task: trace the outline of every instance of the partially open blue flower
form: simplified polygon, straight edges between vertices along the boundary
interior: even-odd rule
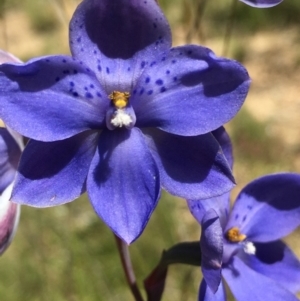
[[[229,194],[207,200],[197,201],[188,201],[190,210],[202,226],[202,232],[200,242],[202,253],[202,269],[204,278],[200,286],[199,301],[226,301],[226,296],[221,277],[222,275],[238,301],[256,301],[275,300],[294,301],[298,300],[293,293],[300,291],[300,262],[286,244],[280,240],[299,226],[300,222],[300,174],[283,173],[265,176],[255,180],[242,189],[230,213]]]
[[[275,6],[281,3],[284,0],[239,0],[249,5],[250,6],[260,8],[266,8]]]
[[[23,146],[21,138],[18,134],[8,130],[6,128],[0,127],[0,255],[6,250],[13,238],[18,225],[20,213],[20,206],[9,201],[11,194],[13,183],[21,153],[21,149]],[[9,53],[0,50],[0,64],[7,62],[20,62],[18,59]]]
[[[86,191],[96,212],[118,236],[129,244],[140,235],[157,203],[161,187],[175,195],[186,198],[201,199],[219,195],[232,188],[233,180],[229,166],[220,149],[219,145],[210,132],[231,119],[237,112],[243,103],[249,88],[249,77],[244,67],[235,61],[217,57],[209,49],[193,45],[171,48],[171,36],[169,26],[155,0],[85,0],[78,7],[70,23],[70,44],[72,56],[50,56],[35,59],[23,65],[5,65],[0,68],[0,113],[6,124],[31,139],[23,153],[12,198],[14,202],[40,207],[54,206],[72,201]]]

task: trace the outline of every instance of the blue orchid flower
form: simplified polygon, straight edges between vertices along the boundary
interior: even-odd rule
[[[5,65],[0,67],[0,117],[12,128],[23,135],[31,138],[22,156],[12,196],[13,202],[39,207],[48,207],[70,202],[86,191],[96,212],[112,230],[117,235],[129,244],[141,234],[157,204],[162,187],[173,194],[185,198],[202,199],[222,194],[232,188],[234,181],[229,167],[219,145],[210,132],[231,119],[242,106],[249,88],[249,77],[244,67],[235,61],[218,57],[209,49],[194,45],[171,48],[171,35],[169,25],[155,0],[84,0],[77,8],[70,23],[70,45],[72,56],[49,56],[34,59],[23,65]]]
[[[289,234],[300,225],[300,174],[282,173],[269,175],[256,179],[243,188],[237,198],[231,211],[229,193],[218,197],[199,201],[188,201],[189,210],[202,226],[200,242],[202,254],[202,261],[201,268],[204,276],[200,286],[198,301],[227,301],[223,282],[221,281],[222,276],[238,301],[255,301],[275,300],[294,301],[298,300],[294,294],[300,290],[300,262],[287,245],[279,239]],[[216,136],[232,168],[233,163],[231,143],[228,136],[224,130],[219,129]]]

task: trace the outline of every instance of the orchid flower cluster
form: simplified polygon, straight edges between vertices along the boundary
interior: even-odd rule
[[[156,0],[83,0],[76,9],[70,22],[69,31],[70,56],[62,55],[43,56],[23,63],[8,53],[0,52],[0,117],[7,128],[0,128],[0,253],[6,249],[15,232],[21,205],[37,207],[51,207],[71,202],[86,192],[95,212],[113,232],[122,248],[132,243],[141,235],[158,203],[162,188],[173,195],[187,200],[188,208],[202,229],[200,242],[183,245],[185,258],[178,256],[175,262],[197,262],[201,267],[203,275],[197,300],[212,301],[226,300],[224,280],[238,301],[259,300],[298,300],[295,294],[300,290],[300,262],[287,245],[279,239],[295,230],[300,225],[300,174],[286,173],[267,175],[255,180],[244,187],[230,210],[230,192],[236,183],[232,175],[233,159],[231,141],[223,125],[235,116],[245,101],[250,85],[248,71],[237,61],[216,56],[210,49],[197,45],[173,47],[169,25]],[[163,261],[144,283],[149,300],[161,300],[166,274],[166,265]],[[271,7],[282,2],[277,0],[244,0],[246,4],[257,7]],[[25,147],[21,135],[29,139]],[[138,295],[134,294],[136,300],[142,300]]]

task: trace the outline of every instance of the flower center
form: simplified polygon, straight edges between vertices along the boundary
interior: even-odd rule
[[[231,242],[238,243],[236,242],[241,242],[245,240],[247,236],[244,234],[240,233],[240,231],[238,227],[234,227],[230,229],[229,229],[226,234],[226,238]]]
[[[113,103],[116,108],[121,109],[127,106],[127,105],[129,101],[130,93],[126,92],[113,91],[109,96],[109,99],[111,99]]]
[[[243,248],[244,252],[248,254],[253,255],[256,253],[256,249],[255,245],[251,242],[246,240],[247,236],[246,235],[241,233],[238,227],[231,227],[233,228],[229,229],[225,235],[228,240],[229,241],[233,243],[239,243],[239,245]]]
[[[106,122],[108,129],[113,130],[117,128],[120,128],[124,126],[129,129],[130,129],[134,126],[136,119],[135,113],[129,103],[130,93],[128,92],[113,91],[108,97],[112,101],[112,105],[107,112],[106,117]]]

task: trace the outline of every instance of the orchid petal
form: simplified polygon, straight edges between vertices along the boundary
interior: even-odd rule
[[[300,225],[300,175],[291,173],[283,173],[281,174],[275,174],[262,177],[255,180],[242,189],[235,203],[226,228],[227,230],[233,227],[238,227],[241,233],[245,234],[249,241],[258,242],[266,242],[276,240],[287,235]]]
[[[228,134],[223,126],[222,126],[217,129],[211,132],[220,145],[227,160],[232,170],[233,166],[233,153],[231,140]]]
[[[229,286],[233,294],[237,300],[242,301],[248,301],[253,300],[258,301],[275,300],[294,301],[298,301],[297,297],[281,286],[280,282],[276,282],[269,278],[253,270],[245,264],[242,260],[235,256],[232,260],[231,264],[222,270],[222,274]]]
[[[286,244],[279,240],[280,241],[276,241],[267,243],[255,243],[255,250],[256,248],[255,256],[246,254],[247,253],[242,252],[242,256],[241,258],[249,267],[257,272],[266,276],[276,281],[281,285],[293,293],[297,293],[300,289],[300,262],[296,256]]]
[[[23,152],[19,166],[12,196],[12,201],[20,204],[24,204],[36,207],[50,207],[70,202],[81,195],[85,190],[85,183],[89,167],[95,151],[98,133],[94,131],[87,131],[65,140],[52,142],[42,142],[30,140],[28,144]]]
[[[230,190],[233,186],[233,178],[228,163],[223,154],[218,143],[211,134],[202,135],[194,137],[187,137],[170,134],[157,129],[144,129],[143,132],[146,136],[148,144],[158,166],[160,171],[162,186],[169,192],[180,197],[197,200],[209,198],[223,193]]]
[[[248,5],[253,7],[262,8],[267,8],[275,6],[281,3],[284,0],[241,0],[239,1],[243,2]]]
[[[11,128],[25,136],[41,141],[52,141],[64,139],[89,129],[95,129],[102,128],[105,124],[105,115],[109,104],[109,100],[93,73],[86,67],[69,57],[63,56],[54,56],[50,57],[44,57],[31,61],[26,64],[12,65],[4,64],[0,66],[0,101],[0,113],[1,117]]]
[[[7,248],[11,242],[16,232],[19,221],[20,211],[20,205],[13,203],[9,201],[11,194],[13,183],[11,183],[3,192],[0,197],[0,254],[2,254]]]
[[[21,60],[20,60],[12,54],[8,52],[6,52],[0,49],[0,64],[11,62],[9,63],[21,63]]]
[[[4,128],[0,128],[0,195],[9,184],[13,181],[21,153],[21,149],[15,140],[8,131],[8,130]]]
[[[217,291],[214,294],[211,290],[207,285],[204,279],[203,279],[200,286],[199,292],[198,301],[225,301],[227,300],[225,291],[223,283],[221,281]]]
[[[223,58],[216,57],[214,53],[206,48],[192,45],[173,48],[170,53],[155,64],[146,68],[139,79],[130,101],[137,115],[137,127],[158,127],[163,130],[170,133],[187,136],[193,136],[207,133],[218,128],[235,116],[243,104],[249,88],[250,80],[247,71],[242,65],[235,61]]]
[[[96,212],[113,231],[117,235],[129,244],[133,241],[141,234],[157,204],[160,192],[160,186],[158,169],[139,129],[133,128],[132,130],[122,129],[117,129],[112,132],[105,129],[101,134],[99,141],[98,149],[91,164],[87,182],[87,191],[92,204]]]
[[[202,258],[201,263],[201,267],[204,278],[207,284],[214,293],[217,291],[221,281],[222,258],[223,252],[223,232],[218,215],[213,209],[209,209],[205,214],[203,218],[201,223],[202,229],[200,241],[201,253]]]
[[[145,67],[155,61],[158,55],[169,50],[171,46],[171,35],[168,23],[155,0],[142,1],[138,0],[104,0],[100,1],[86,0],[81,3],[77,8],[70,23],[70,46],[73,56],[82,61],[91,69],[95,72],[99,80],[104,86],[108,94],[118,87],[119,91],[125,91],[130,92],[132,86]]]

